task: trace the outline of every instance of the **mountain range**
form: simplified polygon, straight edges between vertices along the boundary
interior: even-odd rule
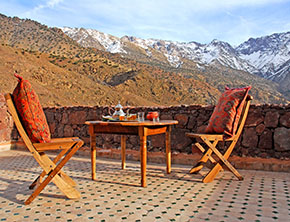
[[[151,106],[193,104],[215,104],[226,86],[231,87],[239,87],[252,85],[251,94],[254,98],[254,103],[289,103],[289,99],[285,93],[281,91],[281,87],[278,83],[241,69],[231,67],[214,58],[215,53],[220,53],[220,51],[210,51],[210,46],[220,50],[230,49],[238,56],[234,58],[225,55],[218,57],[226,59],[234,64],[252,69],[253,67],[245,62],[230,45],[216,40],[207,45],[196,43],[179,43],[162,40],[144,40],[134,37],[127,37],[119,38],[93,30],[49,27],[33,20],[14,17],[9,17],[0,14],[0,92],[12,92],[17,82],[13,75],[15,71],[30,81],[40,97],[41,102],[44,106],[115,105],[120,101],[123,105],[134,105]],[[199,49],[200,57],[193,54],[191,50]],[[69,35],[73,33],[75,37]]]
[[[91,29],[65,27],[61,29],[70,37],[85,47],[95,47],[101,50],[105,50],[112,53],[119,53],[129,58],[134,58],[141,61],[148,57],[156,62],[165,63],[173,67],[178,68],[185,66],[186,60],[195,61],[197,66],[217,63],[238,70],[242,70],[279,83],[281,87],[280,91],[287,94],[289,97],[290,93],[290,32],[280,33],[276,33],[271,35],[258,38],[252,38],[234,48],[228,43],[216,40],[214,40],[208,44],[202,44],[195,42],[190,42],[186,43],[154,39],[143,39],[131,36],[125,36],[120,38]],[[157,54],[161,54],[161,56],[154,56]],[[141,55],[136,56],[137,52]]]

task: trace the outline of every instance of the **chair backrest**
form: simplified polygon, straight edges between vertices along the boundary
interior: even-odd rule
[[[35,152],[36,151],[33,145],[24,128],[22,124],[16,109],[13,101],[12,96],[11,94],[5,94],[4,96],[6,100],[8,108],[9,111],[12,116],[13,119],[17,129],[24,142],[27,147],[31,152]]]
[[[245,102],[242,113],[241,112],[241,117],[239,121],[238,127],[236,132],[232,139],[238,139],[244,127],[248,113],[251,101],[253,98],[252,96],[248,95]]]

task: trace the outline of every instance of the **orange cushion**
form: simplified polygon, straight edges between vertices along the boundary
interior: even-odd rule
[[[238,124],[243,108],[245,100],[251,87],[252,86],[247,86],[249,87],[231,89],[227,88],[220,98],[215,108],[211,117],[210,118],[209,123],[205,131],[207,133],[220,133],[224,134],[228,137],[232,137],[235,133],[237,129]]]
[[[17,111],[19,115],[24,128],[29,137],[33,143],[41,143],[50,142],[51,138],[49,127],[47,123],[46,117],[41,106],[37,95],[33,89],[31,85],[27,80],[23,80],[23,78],[16,74],[15,75],[19,81],[16,87],[13,92],[13,100]]]

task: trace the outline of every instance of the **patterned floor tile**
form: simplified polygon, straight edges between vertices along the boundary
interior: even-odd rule
[[[284,173],[240,170],[240,173],[245,177],[244,181],[239,181],[228,171],[221,172],[212,183],[204,184],[201,181],[202,176],[188,174],[189,166],[173,165],[171,174],[165,174],[165,165],[148,164],[147,173],[148,187],[140,188],[140,163],[128,161],[126,170],[121,170],[120,161],[107,159],[97,159],[97,177],[96,181],[91,181],[90,161],[89,157],[73,157],[63,169],[77,182],[77,188],[81,193],[81,198],[77,200],[70,200],[65,197],[54,184],[50,183],[30,205],[26,206],[24,202],[32,192],[28,187],[33,180],[40,174],[41,169],[29,153],[21,151],[2,151],[0,155],[0,221],[115,221],[208,221],[288,221],[290,217],[290,197],[289,192],[290,182],[289,173]],[[201,174],[206,173],[202,170]]]

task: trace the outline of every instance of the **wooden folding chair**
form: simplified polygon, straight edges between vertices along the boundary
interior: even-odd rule
[[[201,170],[208,160],[209,160],[215,165],[205,176],[201,181],[205,183],[212,182],[217,175],[223,168],[223,165],[230,170],[239,180],[243,180],[243,178],[233,166],[229,163],[228,159],[232,152],[242,132],[248,113],[252,97],[248,95],[245,102],[243,110],[236,133],[230,138],[225,138],[224,134],[217,134],[195,133],[186,133],[186,136],[197,139],[197,142],[192,146],[198,148],[203,154],[203,155],[196,165],[191,169],[189,173],[197,173]],[[226,142],[230,142],[224,154],[222,154],[216,147],[220,141],[224,146]],[[204,145],[205,143],[206,149],[199,143],[200,139]],[[210,155],[215,154],[217,161]]]
[[[11,94],[5,94],[5,98],[8,106],[9,111],[15,123],[17,129],[25,144],[35,159],[39,164],[43,170],[43,171],[29,187],[31,189],[35,189],[31,195],[25,202],[26,205],[30,204],[39,194],[50,181],[54,182],[55,185],[70,199],[75,199],[80,198],[80,193],[75,189],[76,183],[69,176],[64,173],[61,169],[66,163],[75,153],[83,144],[83,141],[76,137],[70,138],[59,138],[51,139],[51,142],[47,143],[32,143],[25,130],[21,122],[14,104]],[[47,151],[51,151],[52,150],[61,150],[61,152],[52,160],[43,152]],[[45,175],[47,177],[44,179]]]

